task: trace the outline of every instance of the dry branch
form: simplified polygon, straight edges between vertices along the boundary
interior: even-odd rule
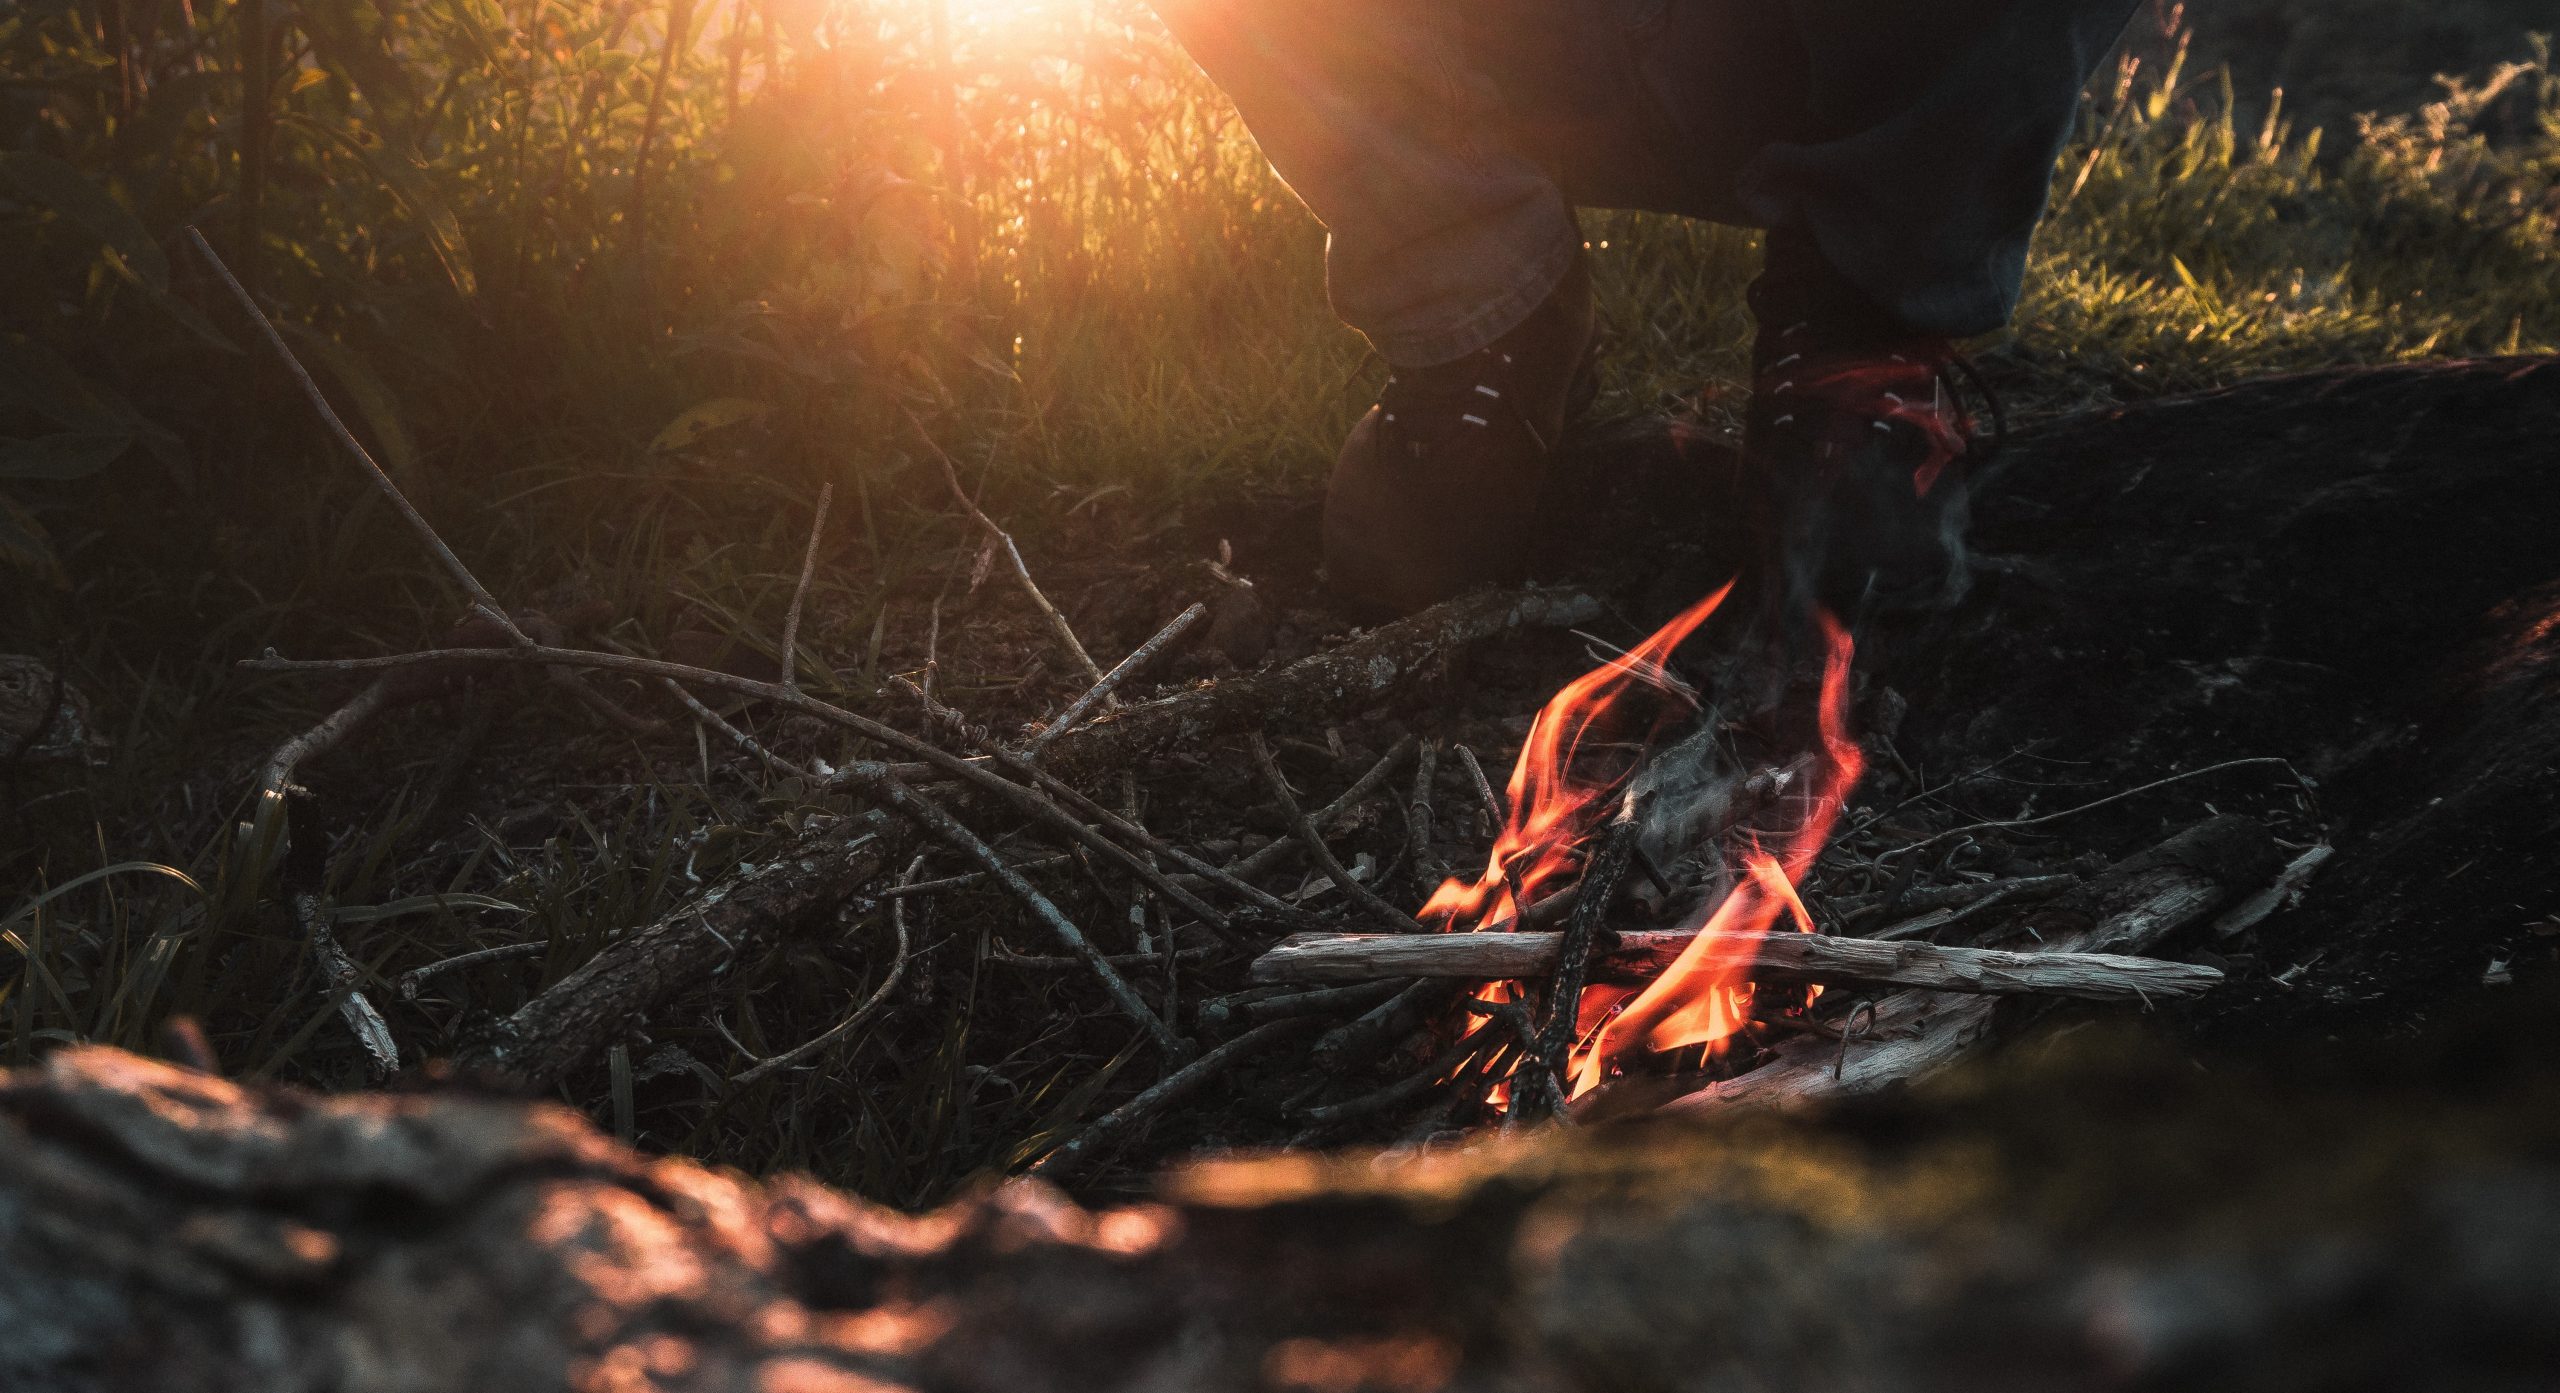
[[[815,508],[802,564],[787,611],[781,637],[780,684],[786,687],[796,687],[797,647],[798,633],[806,595],[813,577],[819,543],[832,499],[833,484],[824,484]]]
[[[459,1056],[464,1066],[494,1069],[536,1087],[548,1087],[600,1058],[604,1048],[671,996],[698,987],[735,959],[759,952],[789,929],[834,908],[880,876],[887,856],[876,835],[850,836],[843,826],[805,833],[774,858],[724,881],[691,903],[618,939],[571,973],[469,1042]]]
[[[1241,675],[1171,697],[1131,706],[1096,720],[1056,740],[1043,763],[1069,777],[1136,765],[1163,752],[1250,730],[1318,727],[1383,701],[1430,667],[1453,658],[1465,645],[1514,629],[1567,627],[1597,618],[1603,607],[1598,598],[1582,592],[1529,590],[1479,594],[1450,601],[1274,671]]]
[[[480,611],[516,643],[530,645],[532,640],[429,524],[334,410],[317,384],[284,341],[251,294],[232,273],[198,230],[190,226],[186,232],[196,250],[220,279],[289,372],[337,442],[368,472],[372,479]]]
[[[1208,612],[1206,604],[1194,603],[1104,674],[1058,716],[1024,743],[1023,753],[1035,757],[1058,738],[1080,725],[1096,707],[1114,700],[1117,689],[1205,618]]]
[[[2109,1001],[2135,1001],[2195,995],[2221,982],[2224,974],[2210,967],[2115,954],[2007,951],[1780,932],[1725,934],[1699,962],[1711,972],[1742,971],[1755,978],[1852,986],[1896,986],[1975,994],[2045,995]],[[1285,940],[1254,962],[1251,980],[1266,983],[1349,982],[1411,977],[1494,981],[1544,977],[1556,972],[1566,934],[1532,931],[1517,933],[1384,934],[1299,934]],[[1622,933],[1615,948],[1594,958],[1592,967],[1603,976],[1644,978],[1666,968],[1696,938],[1693,930]]]
[[[2276,847],[2266,827],[2247,817],[2225,815],[2210,819],[2115,867],[2037,915],[2045,951],[2023,955],[2145,952],[2266,880],[2276,869]],[[1960,999],[1909,991],[1877,1001],[1869,1028],[1853,1043],[1814,1038],[1792,1040],[1775,1048],[1773,1061],[1665,1105],[1666,1112],[1701,1112],[1736,1106],[1784,1105],[1873,1092],[1908,1081],[1962,1057],[1994,1038],[1996,1022],[1994,998]]]
[[[1156,1118],[1241,1061],[1312,1026],[1316,1022],[1304,1017],[1277,1020],[1254,1028],[1205,1053],[1125,1103],[1086,1125],[1081,1131],[1030,1167],[1030,1173],[1053,1182],[1066,1182],[1133,1131]]]

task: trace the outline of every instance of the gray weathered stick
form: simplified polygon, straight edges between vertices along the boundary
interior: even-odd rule
[[[2154,1000],[2195,995],[2219,983],[2224,975],[2211,967],[2112,954],[2060,952],[2017,952],[1785,932],[1724,934],[1701,961],[1711,972],[1740,971],[1758,979],[1911,987],[1958,993],[2046,995],[2110,1001]],[[1316,983],[1423,977],[1494,981],[1543,977],[1555,972],[1563,946],[1562,933],[1533,931],[1514,933],[1379,934],[1296,934],[1255,960],[1250,979],[1263,983]],[[1695,940],[1693,930],[1621,933],[1616,948],[1595,956],[1594,968],[1620,976],[1648,976],[1668,965]]]
[[[2273,839],[2263,826],[2245,817],[2225,814],[2188,829],[2158,847],[2121,863],[2036,917],[2045,920],[2044,942],[2048,953],[2143,952],[2201,920],[2274,872]],[[1990,1042],[1996,1024],[1994,999],[1904,991],[1876,1001],[1869,1026],[1855,1044],[1805,1037],[1777,1046],[1769,1063],[1674,1101],[1662,1111],[1689,1114],[1740,1106],[1780,1106],[1871,1093],[1912,1080],[1963,1057]]]

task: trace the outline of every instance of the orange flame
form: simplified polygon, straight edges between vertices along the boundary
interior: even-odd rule
[[[1718,943],[1731,934],[1767,932],[1784,914],[1802,931],[1812,932],[1813,922],[1794,888],[1820,853],[1864,768],[1864,755],[1848,731],[1848,684],[1854,645],[1846,630],[1827,613],[1819,617],[1827,649],[1818,713],[1823,755],[1809,779],[1805,815],[1779,857],[1756,850],[1745,859],[1745,877],[1710,913],[1687,948],[1660,975],[1599,1026],[1573,1065],[1570,1092],[1577,1097],[1595,1087],[1623,1057],[1638,1051],[1663,1051],[1698,1045],[1718,1048],[1748,1021],[1753,989],[1744,969],[1711,967]]]
[[[1623,768],[1598,776],[1577,767],[1590,746],[1608,741],[1622,698],[1637,685],[1674,690],[1663,667],[1671,653],[1714,613],[1733,588],[1730,581],[1629,650],[1561,688],[1534,720],[1507,786],[1509,811],[1504,829],[1493,845],[1485,872],[1470,884],[1451,877],[1423,905],[1420,917],[1450,927],[1478,928],[1516,917],[1551,882],[1574,866],[1579,847],[1606,811],[1609,795],[1629,771]]]

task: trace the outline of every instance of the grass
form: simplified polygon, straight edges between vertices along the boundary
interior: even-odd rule
[[[34,0],[0,19],[0,265],[0,428],[0,651],[44,654],[96,700],[115,741],[97,764],[0,768],[0,1060],[83,1039],[151,1049],[170,1014],[199,1018],[235,1071],[346,1087],[362,1077],[276,900],[274,846],[243,830],[248,771],[275,741],[325,712],[334,690],[240,677],[228,664],[253,652],[353,653],[433,641],[457,613],[448,590],[174,249],[185,224],[214,233],[387,464],[501,596],[605,614],[598,640],[646,652],[773,654],[815,492],[832,482],[840,499],[803,644],[835,700],[888,710],[880,679],[922,662],[924,608],[971,557],[912,422],[922,423],[1034,546],[1063,557],[1133,548],[1187,510],[1312,488],[1378,370],[1322,307],[1321,233],[1273,179],[1213,90],[1122,0],[1045,9],[1008,32],[937,35],[928,6],[839,4],[800,30],[767,6],[451,0],[387,10],[308,7],[274,34],[271,87],[244,84],[243,5],[199,5],[193,28],[107,34],[98,7]],[[2434,105],[2304,132],[2159,40],[2094,90],[2057,180],[2015,332],[1981,346],[2008,394],[2042,413],[2321,364],[2560,349],[2560,95],[2546,55],[2457,83]],[[638,744],[555,704],[499,690],[408,708],[320,767],[335,902],[385,910],[349,931],[367,968],[388,975],[466,948],[545,936],[547,956],[450,978],[393,1025],[425,1048],[566,973],[608,938],[766,850],[792,818],[843,808],[675,740]],[[1120,1088],[1127,1041],[1065,980],[987,967],[998,903],[954,897],[918,927],[926,996],[807,1076],[730,1095],[688,1080],[815,1034],[886,969],[876,915],[735,968],[632,1047],[627,1087],[602,1063],[567,1096],[646,1141],[752,1167],[801,1166],[894,1201],[920,1203],[1027,1151]],[[1732,412],[1747,344],[1751,234],[1641,214],[1586,217],[1612,347],[1601,410]],[[999,615],[946,638],[947,677],[987,714],[1033,710],[1052,693],[1027,618]]]

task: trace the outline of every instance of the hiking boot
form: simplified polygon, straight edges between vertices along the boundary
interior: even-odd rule
[[[1592,368],[1597,331],[1587,267],[1578,260],[1565,279],[1523,323],[1480,351],[1444,365],[1393,369],[1376,405],[1358,422],[1336,460],[1323,512],[1323,555],[1331,589],[1351,609],[1376,616],[1408,614],[1475,586],[1516,580],[1524,570],[1551,454],[1567,422],[1587,406],[1594,391]]]
[[[1878,613],[1947,607],[1961,599],[1971,580],[1964,540],[1969,511],[1968,469],[1987,459],[1959,392],[1962,379],[1981,386],[1947,339],[1910,332],[1870,310],[1764,276],[1752,298],[1762,317],[1744,445],[1745,468],[1764,485],[1770,511],[1764,540],[1780,603],[1795,614],[1817,605],[1851,621]]]

